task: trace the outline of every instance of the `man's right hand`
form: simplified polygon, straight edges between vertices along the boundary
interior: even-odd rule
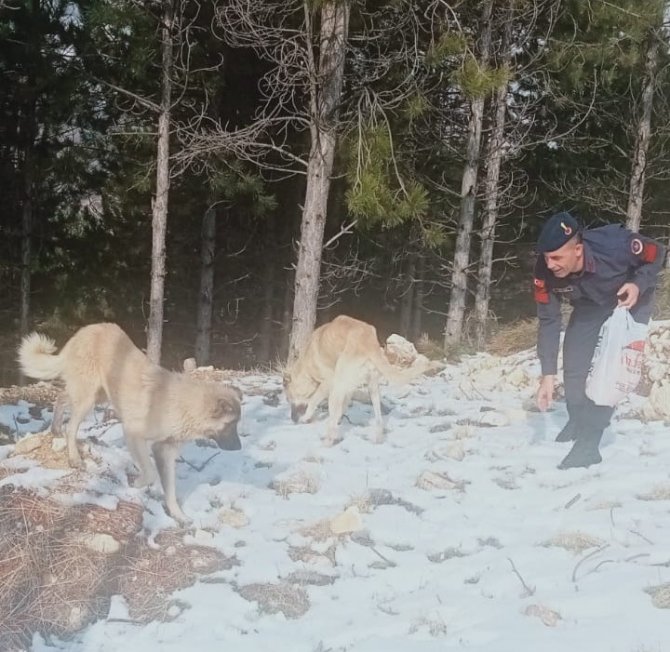
[[[551,375],[544,375],[541,379],[536,398],[536,402],[538,409],[542,412],[546,411],[551,406],[553,399],[555,376]]]

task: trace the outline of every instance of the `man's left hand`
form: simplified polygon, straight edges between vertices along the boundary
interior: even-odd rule
[[[640,290],[638,286],[635,283],[629,282],[621,286],[617,293],[619,307],[633,308],[636,304],[639,298]]]

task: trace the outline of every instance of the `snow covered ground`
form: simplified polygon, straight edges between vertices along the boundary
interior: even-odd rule
[[[654,588],[670,582],[670,435],[664,423],[617,418],[604,436],[601,466],[560,472],[556,467],[570,446],[552,441],[567,417],[562,402],[546,415],[527,410],[538,368],[531,355],[520,354],[513,365],[478,355],[407,388],[383,388],[388,441],[380,445],[371,444],[371,406],[354,402],[343,422],[344,442],[332,448],[322,447],[323,420],[305,426],[291,423],[278,375],[248,375],[237,383],[244,391],[241,452],[232,453],[189,444],[178,467],[178,497],[195,526],[184,537],[236,557],[239,564],[178,593],[183,610],[171,622],[131,623],[122,598],[114,598],[108,619],[93,624],[71,641],[47,643],[36,635],[32,651],[137,652],[200,650],[320,652],[424,652],[458,650],[497,652],[589,650],[595,652],[664,652],[670,649],[670,610],[654,606]],[[159,496],[128,487],[127,474],[132,469],[119,424],[109,428],[90,419],[79,437],[98,436],[94,458],[88,460],[88,487],[69,501],[114,502],[108,494],[145,503],[144,529],[152,536],[175,523],[165,515]],[[264,583],[299,591],[294,611],[269,613],[246,588]],[[43,429],[24,405],[0,407],[0,422],[24,432]],[[65,473],[36,467],[0,481],[47,489]],[[20,458],[7,458],[13,447],[3,446],[0,455],[4,465],[19,464]]]

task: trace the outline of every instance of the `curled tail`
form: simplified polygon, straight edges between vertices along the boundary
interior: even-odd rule
[[[42,380],[51,380],[59,377],[62,372],[62,357],[55,353],[56,347],[53,340],[39,333],[33,333],[23,338],[18,350],[18,361],[23,374],[31,378]]]
[[[390,384],[398,385],[407,383],[424,374],[429,373],[434,373],[444,366],[427,360],[406,368],[400,368],[395,366],[390,363],[380,348],[379,355],[373,357],[372,362],[375,367]]]

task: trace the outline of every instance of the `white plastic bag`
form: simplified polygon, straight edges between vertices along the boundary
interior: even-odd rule
[[[617,307],[609,318],[602,325],[586,384],[586,395],[597,405],[614,406],[635,389],[640,381],[645,342],[649,326],[635,321],[627,308]]]

